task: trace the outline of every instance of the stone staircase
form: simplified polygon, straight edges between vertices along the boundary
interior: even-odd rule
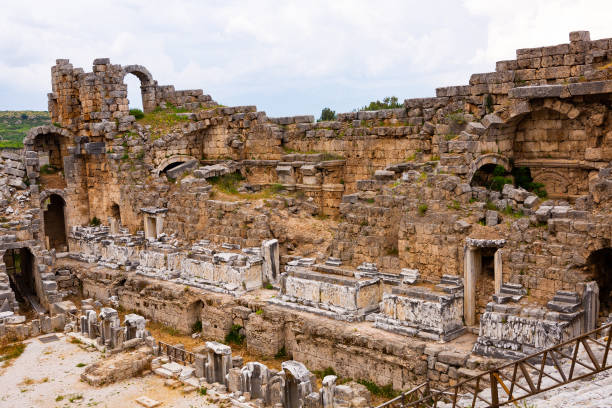
[[[499,294],[494,294],[493,298],[496,303],[501,304],[507,303],[511,301],[513,302],[517,302],[521,300],[521,298],[527,294],[527,292],[521,284],[503,283]]]

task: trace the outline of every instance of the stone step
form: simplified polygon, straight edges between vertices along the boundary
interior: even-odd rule
[[[570,303],[580,303],[581,301],[580,297],[577,292],[563,291],[560,290],[555,293],[553,300],[554,301]]]
[[[510,288],[508,287],[502,286],[500,292],[501,294],[508,295],[522,296],[526,294],[526,291],[523,289]]]
[[[552,300],[554,301],[549,301],[547,304],[547,308],[550,310],[562,313],[572,313],[577,311],[580,307],[580,303],[570,304],[572,303],[559,302]]]

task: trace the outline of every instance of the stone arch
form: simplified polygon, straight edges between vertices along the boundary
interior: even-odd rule
[[[490,164],[499,165],[503,167],[509,172],[511,171],[511,167],[509,159],[501,155],[492,153],[480,156],[473,161],[470,165],[467,177],[468,183],[471,183],[475,173],[482,167]]]
[[[123,66],[124,76],[128,74],[132,74],[140,80],[141,86],[141,93],[143,109],[145,113],[153,111],[157,105],[157,101],[156,94],[157,84],[152,75],[147,68],[141,65],[127,65]]]
[[[173,155],[173,156],[163,159],[157,167],[153,171],[154,175],[159,175],[166,169],[170,166],[191,161],[196,160],[193,156],[187,155]]]
[[[532,169],[533,182],[544,184],[546,187],[546,191],[551,198],[566,197],[569,185],[569,181],[565,175],[557,171],[546,169],[538,170]]]
[[[58,170],[64,170],[64,164],[63,159],[70,154],[69,149],[75,139],[75,135],[69,130],[52,125],[45,125],[32,128],[28,132],[23,142],[24,146],[24,152],[26,159],[38,159],[26,166],[28,178],[33,179],[37,178],[41,165],[47,164],[51,165]]]

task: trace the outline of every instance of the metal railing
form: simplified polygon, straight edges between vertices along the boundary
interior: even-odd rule
[[[496,408],[509,404],[517,406],[516,402],[531,396],[554,389],[563,385],[589,377],[612,368],[612,356],[610,352],[612,335],[612,324],[608,324],[544,350],[462,381],[442,391],[433,390],[425,383],[401,395],[378,406],[377,408],[406,408],[410,407],[425,408],[437,408],[439,403],[450,404],[454,408],[483,406]]]
[[[163,355],[167,356],[170,361],[174,361],[183,364],[194,364],[195,360],[195,354],[191,352],[185,350],[181,348],[175,347],[164,342],[158,341],[158,345],[159,355]]]

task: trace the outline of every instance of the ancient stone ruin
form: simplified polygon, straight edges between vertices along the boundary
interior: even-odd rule
[[[155,374],[199,387],[206,382],[241,403],[281,407],[370,406],[370,395],[361,384],[338,381],[349,378],[405,390],[425,381],[440,389],[499,364],[501,359],[519,359],[612,321],[612,39],[591,40],[588,31],[570,32],[569,43],[516,51],[516,59],[497,62],[494,72],[471,75],[468,85],[437,88],[435,97],[405,100],[402,108],[339,114],[336,120],[315,122],[312,116],[271,118],[254,106],[224,107],[200,90],[179,90],[158,83],[144,66],[112,64],[108,58],[95,59],[90,73],[60,58],[51,69],[52,91],[48,96],[53,125],[31,129],[21,151],[0,151],[0,337],[20,339],[60,330],[93,347],[113,351],[109,358],[88,368],[82,378],[94,385],[118,381],[150,367]],[[203,339],[198,350],[167,344],[149,335],[147,320]],[[232,356],[232,348],[221,341],[238,332],[253,355],[286,357],[280,370]],[[140,78],[144,119],[131,115],[124,76],[130,74]],[[312,371],[335,370],[318,384]],[[121,319],[118,310],[130,312]]]

